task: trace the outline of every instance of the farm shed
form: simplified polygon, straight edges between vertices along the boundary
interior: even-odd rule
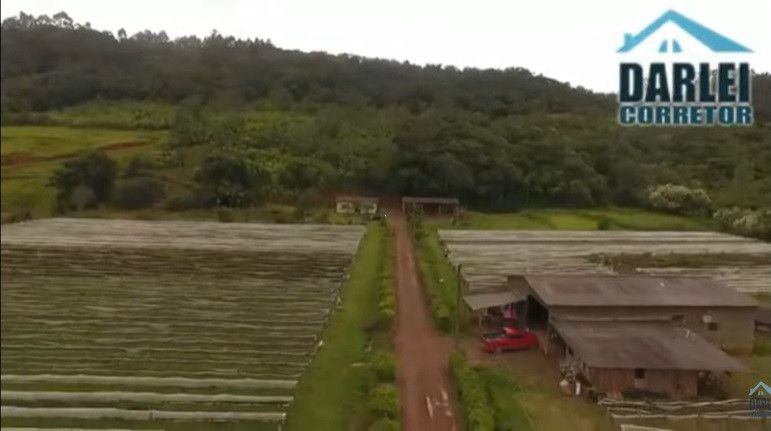
[[[576,375],[580,375],[591,384],[596,392],[614,398],[620,398],[630,393],[656,394],[676,399],[692,398],[719,387],[726,372],[746,371],[745,367],[739,362],[706,341],[701,336],[666,319],[650,320],[614,320],[610,319],[584,320],[572,316],[552,318],[552,327],[564,343],[564,359],[568,366]]]
[[[729,350],[751,351],[754,339],[754,318],[757,305],[755,300],[717,281],[707,278],[640,275],[572,275],[529,275],[511,276],[508,280],[510,289],[526,298],[525,321],[530,327],[546,329],[550,315],[567,315],[584,317],[639,318],[666,316],[678,325],[689,329],[716,345]]]
[[[516,319],[518,315],[522,312],[522,302],[524,297],[509,289],[502,287],[503,288],[485,289],[473,291],[464,295],[463,299],[471,314],[479,327],[483,327],[485,322],[491,323],[495,326],[500,326],[506,320]]]
[[[426,215],[437,216],[447,215],[454,216],[459,216],[462,212],[462,208],[459,199],[455,198],[433,197],[408,197],[406,196],[401,198],[402,204],[402,211],[405,213],[420,212]]]
[[[373,215],[377,214],[379,201],[377,197],[355,196],[336,196],[336,212],[340,214],[362,214]]]
[[[757,330],[762,331],[768,332],[771,327],[771,308],[767,307],[759,307],[756,311],[754,316],[755,326]]]

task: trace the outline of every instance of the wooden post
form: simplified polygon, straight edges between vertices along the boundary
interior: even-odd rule
[[[461,268],[461,264],[459,264],[457,270],[457,277],[456,300],[456,316],[454,324],[454,334],[456,349],[459,345],[459,334],[461,314],[461,299],[463,283],[462,282]]]
[[[544,349],[544,354],[548,356],[551,336],[551,325],[547,320],[546,337]]]

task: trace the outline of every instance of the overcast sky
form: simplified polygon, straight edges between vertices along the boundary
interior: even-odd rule
[[[410,61],[419,64],[429,63],[488,68],[525,67],[536,73],[599,91],[617,91],[619,57],[616,51],[622,43],[624,33],[637,33],[666,10],[673,9],[752,49],[754,53],[749,58],[752,68],[761,71],[771,71],[771,31],[768,23],[771,16],[771,0],[645,0],[542,0],[528,1],[506,0],[397,0],[377,1],[355,0],[142,0],[120,1],[70,0],[1,0],[2,18],[15,15],[21,10],[36,15],[67,11],[76,22],[90,22],[93,28],[115,32],[122,27],[130,34],[146,29],[156,31],[165,30],[171,38],[191,34],[205,36],[215,29],[224,34],[244,38],[270,39],[276,46],[306,51],[317,50]]]

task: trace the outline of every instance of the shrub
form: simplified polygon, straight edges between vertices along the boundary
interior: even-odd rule
[[[208,202],[210,206],[245,207],[257,203],[266,193],[270,180],[270,174],[259,164],[235,154],[214,154],[206,157],[197,170],[195,176],[195,180],[199,185],[200,190],[210,198]]]
[[[767,240],[771,239],[771,210],[767,209],[754,210],[748,209],[743,209],[736,207],[731,208],[723,208],[716,211],[713,215],[713,219],[718,226],[723,230],[740,235],[748,236]]]
[[[96,206],[99,202],[92,188],[82,183],[81,183],[72,190],[69,194],[65,205],[69,208],[74,208],[79,211]]]
[[[467,429],[471,431],[492,431],[495,427],[495,419],[494,412],[491,406],[491,401],[486,389],[482,376],[474,369],[470,366],[462,352],[456,351],[451,357],[450,365],[462,408],[466,419]]]
[[[331,223],[330,222],[330,211],[326,209],[322,209],[317,212],[313,213],[310,220],[314,223],[325,224]]]
[[[400,428],[399,424],[396,420],[389,418],[381,418],[375,422],[367,429],[370,431],[398,431]]]
[[[390,327],[396,313],[395,308],[395,296],[392,283],[392,278],[384,274],[379,294],[380,297],[378,307],[377,326],[380,328],[386,328]]]
[[[442,302],[444,300],[438,297],[432,300],[432,312],[438,327],[444,331],[448,331],[452,329],[452,320],[451,311],[447,305]]]
[[[392,382],[395,380],[395,359],[392,353],[384,351],[378,351],[373,354],[371,362],[372,369],[379,381]]]
[[[222,208],[218,209],[217,214],[218,221],[228,223],[236,221],[232,211],[226,208]]]
[[[154,160],[144,155],[136,155],[130,159],[123,170],[123,178],[133,178],[138,177],[153,176],[158,166]]]
[[[611,228],[612,224],[611,220],[607,217],[602,217],[598,220],[597,225],[597,229],[600,230],[608,230]]]
[[[162,200],[165,194],[163,185],[158,179],[150,176],[139,177],[126,179],[119,182],[115,194],[114,202],[118,206],[125,209],[134,209],[147,208]]]
[[[301,223],[305,221],[308,211],[307,207],[305,207],[301,205],[297,205],[293,210],[292,215],[292,219],[296,222],[297,222]]]
[[[688,215],[702,215],[708,212],[712,204],[711,200],[707,194],[703,189],[692,189],[683,185],[667,184],[654,187],[648,191],[648,201],[651,207],[658,210],[679,214]]]
[[[189,193],[181,195],[174,196],[167,199],[165,203],[165,209],[172,211],[181,211],[193,209],[198,209],[204,207],[204,201],[198,194]]]
[[[81,209],[94,206],[101,203],[109,201],[112,196],[117,170],[117,163],[102,153],[87,153],[75,159],[66,161],[63,165],[54,172],[48,183],[57,189],[57,203],[61,211],[73,208]]]
[[[370,412],[375,415],[394,419],[398,418],[399,412],[399,403],[396,386],[391,383],[380,383],[370,390],[368,397],[368,404]]]

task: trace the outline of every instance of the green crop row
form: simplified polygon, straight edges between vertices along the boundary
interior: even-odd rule
[[[495,418],[490,397],[487,391],[482,375],[471,366],[462,352],[456,350],[451,357],[450,363],[452,376],[453,376],[458,393],[459,399],[466,423],[466,429],[469,431],[493,431],[495,428]]]

